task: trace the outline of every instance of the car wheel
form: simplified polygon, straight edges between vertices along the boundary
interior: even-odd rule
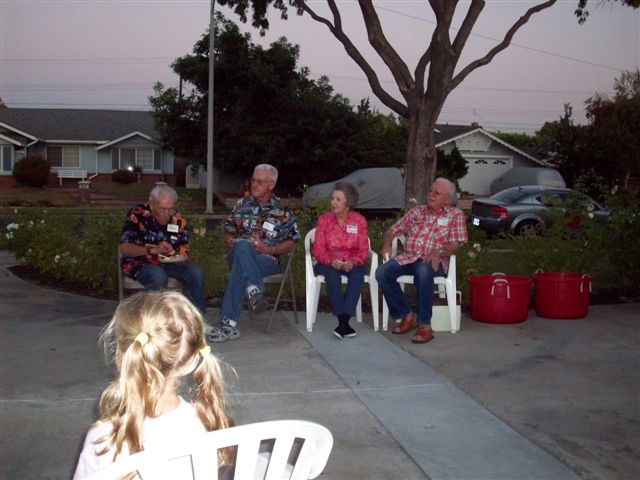
[[[527,221],[519,224],[515,229],[515,233],[525,238],[531,238],[539,236],[541,234],[544,227],[541,223],[533,221]]]

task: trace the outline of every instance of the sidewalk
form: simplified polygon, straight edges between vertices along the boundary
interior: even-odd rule
[[[367,325],[357,325],[358,337],[339,342],[329,331],[335,326],[329,314],[320,314],[311,335],[287,313],[278,316],[269,334],[264,333],[266,318],[242,319],[242,338],[214,346],[214,351],[237,372],[227,371],[230,410],[238,423],[285,418],[300,418],[324,424],[333,432],[335,444],[322,479],[398,479],[633,478],[640,468],[638,443],[640,419],[637,401],[639,392],[638,305],[594,307],[586,321],[548,323],[532,317],[523,324],[504,326],[485,325],[463,318],[462,330],[456,334],[441,333],[428,346],[412,346],[408,338],[375,332]],[[6,479],[65,479],[71,476],[84,433],[94,419],[98,396],[111,375],[97,343],[98,332],[115,309],[115,302],[72,295],[33,286],[13,276],[4,268],[12,259],[0,251],[0,358],[2,369],[0,478]],[[566,385],[580,386],[582,398],[566,399]],[[590,331],[599,324],[599,336],[579,335],[581,328]],[[586,400],[600,407],[583,409]],[[542,417],[530,422],[532,410]]]

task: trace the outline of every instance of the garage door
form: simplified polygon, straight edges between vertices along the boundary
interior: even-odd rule
[[[459,181],[460,187],[463,191],[467,191],[475,195],[490,195],[490,183],[497,177],[512,168],[512,158],[508,157],[476,157],[466,156],[468,164],[468,174]]]

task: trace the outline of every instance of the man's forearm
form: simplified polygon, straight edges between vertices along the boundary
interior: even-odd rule
[[[143,245],[138,245],[131,243],[120,243],[120,249],[123,255],[129,257],[138,257],[147,255],[149,252],[147,246]]]
[[[450,256],[455,254],[458,249],[460,245],[459,242],[449,242],[441,247],[440,251],[440,255],[443,256]]]
[[[270,254],[275,255],[282,255],[291,252],[295,246],[295,241],[288,239],[272,247]]]
[[[389,228],[385,233],[383,237],[383,248],[385,248],[390,249],[392,244],[393,239],[394,237],[392,232]]]

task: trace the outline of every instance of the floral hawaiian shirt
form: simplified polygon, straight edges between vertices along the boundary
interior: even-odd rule
[[[152,244],[158,244],[163,241],[169,242],[173,247],[176,254],[180,255],[188,253],[188,239],[187,220],[178,213],[174,214],[166,225],[159,224],[153,216],[149,204],[138,204],[128,211],[120,240],[120,243],[131,243],[141,246]],[[156,256],[147,255],[139,257],[122,257],[121,267],[124,274],[135,278],[139,269],[146,263],[160,264]]]
[[[277,245],[288,239],[298,241],[300,236],[295,218],[290,208],[283,203],[278,197],[272,196],[267,202],[260,204],[251,196],[239,199],[224,224],[225,231],[231,234],[236,238],[250,238],[256,233],[265,245],[273,246]]]

